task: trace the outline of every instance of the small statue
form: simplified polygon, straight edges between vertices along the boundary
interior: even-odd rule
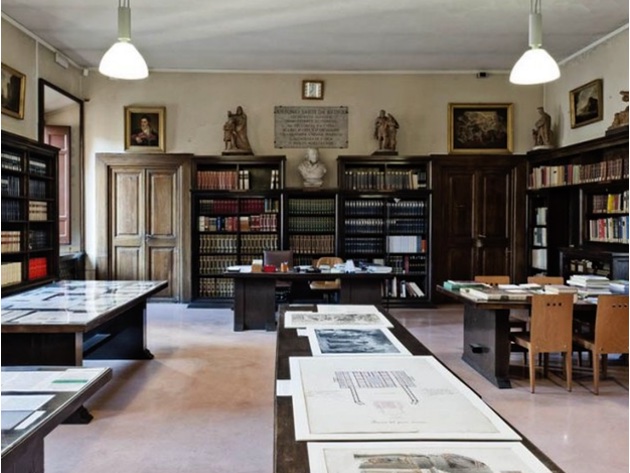
[[[235,113],[228,111],[228,119],[223,127],[224,135],[225,151],[234,153],[237,152],[247,152],[251,153],[251,147],[248,140],[247,133],[247,117],[241,106],[238,106]]]
[[[374,136],[378,142],[378,150],[384,150],[395,151],[397,144],[397,132],[399,125],[396,119],[390,113],[386,113],[385,110],[380,110],[379,115],[375,121]]]
[[[608,129],[612,129],[623,126],[628,125],[629,121],[629,108],[627,105],[626,108],[622,111],[615,113],[613,121],[611,125]],[[619,92],[622,96],[622,102],[629,102],[629,90],[623,90]]]
[[[534,149],[545,149],[553,147],[552,142],[551,117],[548,113],[545,112],[543,107],[538,107],[537,109],[541,117],[536,121],[534,130],[533,128],[532,133],[534,143]]]
[[[317,149],[313,148],[309,148],[306,153],[304,161],[297,167],[303,179],[304,183],[303,182],[304,187],[313,188],[321,187],[323,183],[323,178],[327,171],[326,167],[319,161],[319,153]]]

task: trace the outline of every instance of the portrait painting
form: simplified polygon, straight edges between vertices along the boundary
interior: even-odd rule
[[[602,79],[597,79],[570,91],[570,108],[571,128],[575,128],[599,121],[603,119],[603,83]]]
[[[512,153],[513,143],[512,104],[458,104],[450,103],[448,114],[448,153],[453,154],[501,154]]]
[[[24,114],[25,86],[26,79],[25,75],[7,65],[2,63],[1,67],[2,79],[2,113],[18,119],[24,119]]]
[[[165,152],[165,107],[151,107],[127,106],[125,109],[125,150],[137,152]]]

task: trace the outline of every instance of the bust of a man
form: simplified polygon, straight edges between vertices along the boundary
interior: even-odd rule
[[[323,186],[323,178],[327,171],[324,165],[319,160],[319,154],[317,149],[313,148],[309,148],[306,152],[304,160],[298,167],[298,169],[304,181],[304,187],[308,187],[313,188]]]

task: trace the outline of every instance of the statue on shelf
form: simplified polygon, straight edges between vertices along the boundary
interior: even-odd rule
[[[244,152],[251,153],[252,151],[247,135],[247,116],[244,112],[242,107],[238,106],[235,113],[228,111],[228,118],[223,127],[224,134],[225,152],[234,153]]]
[[[534,142],[534,146],[533,149],[547,149],[553,147],[552,141],[551,118],[549,114],[545,112],[543,107],[537,107],[540,117],[536,122],[532,134]]]
[[[317,149],[313,148],[309,148],[305,155],[304,161],[297,167],[303,179],[303,183],[304,187],[313,188],[321,187],[323,183],[323,178],[327,171],[326,167],[319,161],[319,153]]]
[[[609,130],[628,125],[629,121],[629,108],[628,106],[622,111],[615,113],[613,121],[610,127],[608,128]],[[621,93],[623,102],[629,102],[629,90],[623,90],[619,92]]]
[[[374,135],[378,142],[378,150],[394,151],[396,150],[397,142],[397,132],[399,128],[399,124],[393,115],[381,109],[375,122]]]

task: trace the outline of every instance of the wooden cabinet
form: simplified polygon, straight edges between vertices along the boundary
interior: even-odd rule
[[[288,249],[292,250],[294,255],[294,265],[311,265],[320,257],[337,255],[337,192],[333,190],[317,190],[287,189],[284,193],[285,222],[286,236],[284,240],[288,243]]]
[[[338,161],[339,193],[339,256],[346,260],[351,259],[358,265],[362,262],[379,263],[392,267],[395,276],[384,288],[384,294],[392,304],[410,305],[416,303],[425,304],[431,300],[431,169],[430,159],[423,157],[373,156],[339,156]]]
[[[231,156],[227,157],[205,157],[195,158],[193,166],[193,185],[191,206],[192,214],[192,263],[191,267],[192,299],[195,304],[224,305],[231,304],[234,293],[233,280],[222,276],[230,265],[249,265],[255,259],[262,259],[264,250],[275,250],[283,248],[282,193],[284,182],[285,156]]]
[[[525,183],[525,162],[523,156],[433,156],[434,187],[433,236],[433,279],[439,284],[448,279],[471,280],[474,276],[483,274],[510,275],[512,280],[519,281],[524,277],[525,219],[524,205]]]
[[[58,174],[57,161],[58,149],[2,130],[2,186],[1,190],[2,206],[1,212],[2,228],[2,295],[7,295],[55,280],[58,275],[59,246],[58,207]]]
[[[618,279],[628,279],[628,133],[618,133],[558,149],[532,152],[528,153],[528,198],[529,220],[528,232],[529,250],[529,274],[546,273],[552,275],[561,275],[566,278],[575,273],[602,274]],[[535,221],[537,209],[547,206],[546,246],[538,245],[539,230]],[[541,256],[547,261],[546,267],[538,263]]]

